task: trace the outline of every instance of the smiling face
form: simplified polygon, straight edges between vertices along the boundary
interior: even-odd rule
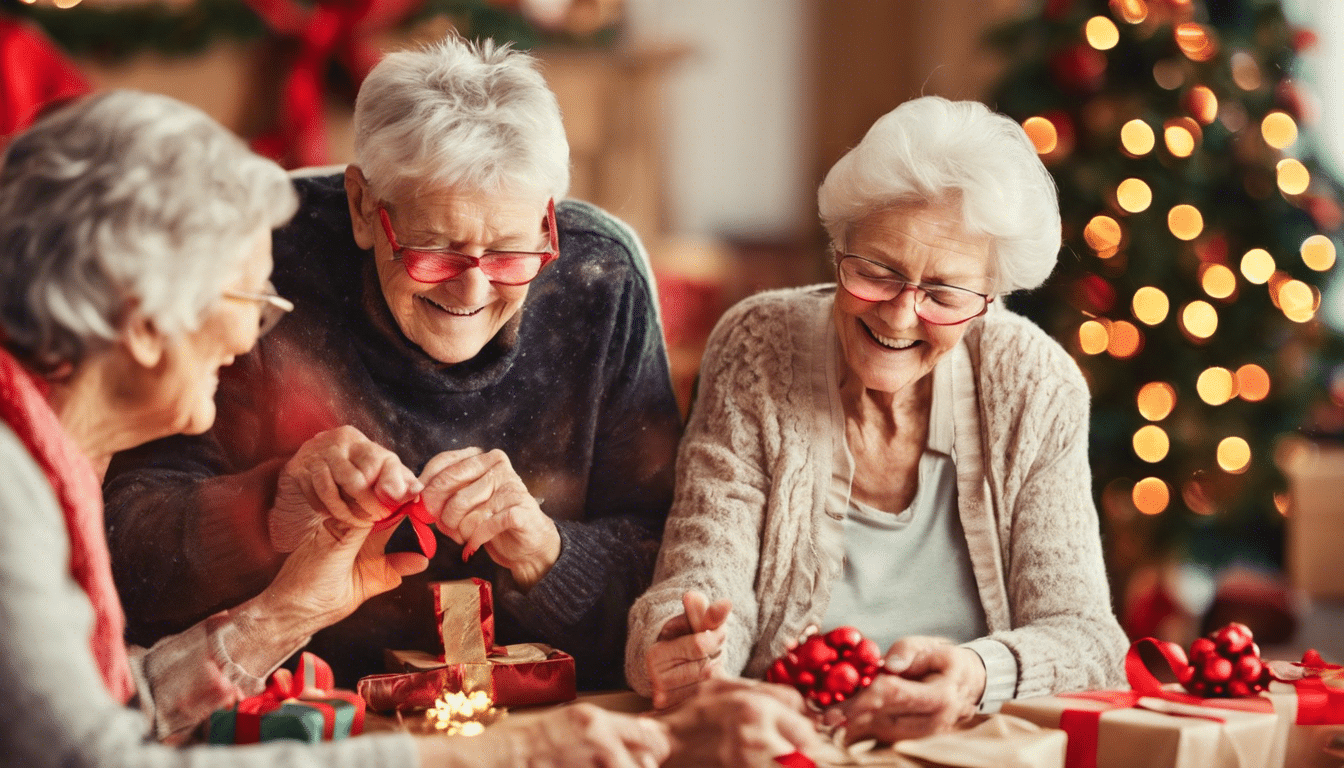
[[[844,251],[887,266],[902,278],[916,283],[949,285],[983,293],[990,292],[990,237],[969,233],[963,226],[958,201],[943,200],[929,203],[904,204],[878,210],[849,227]],[[941,358],[959,342],[969,323],[943,327],[922,321],[915,313],[915,291],[907,289],[891,300],[880,302],[863,301],[837,286],[833,312],[846,372],[858,378],[866,390],[894,394],[927,375]]]
[[[247,353],[257,341],[262,307],[258,302],[221,296],[207,311],[198,329],[165,341],[159,375],[154,377],[151,413],[160,414],[160,418],[149,418],[145,422],[162,421],[163,427],[155,430],[157,436],[176,433],[201,434],[211,427],[216,416],[215,395],[219,380],[219,369],[232,363],[237,356]],[[251,293],[264,292],[272,269],[271,232],[264,228],[249,242],[248,250],[233,279],[224,288]]]
[[[452,279],[438,284],[418,282],[409,276],[402,262],[395,259],[376,210],[380,201],[387,210],[397,242],[407,248],[448,249],[477,258],[487,251],[544,251],[548,245],[546,214],[548,197],[541,194],[492,194],[452,188],[427,190],[407,199],[378,201],[371,195],[359,171],[352,166],[346,177],[358,245],[373,249],[383,296],[402,333],[435,360],[448,364],[470,361],[517,314],[527,296],[528,285],[510,286],[491,283],[479,267],[471,267]],[[351,191],[352,171],[359,176],[352,181],[359,189]]]

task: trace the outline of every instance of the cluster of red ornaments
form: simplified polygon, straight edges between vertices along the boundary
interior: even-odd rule
[[[883,663],[882,655],[876,643],[866,638],[855,627],[843,626],[824,634],[813,635],[783,656],[773,662],[766,675],[767,681],[792,685],[808,700],[823,707],[844,701],[872,683]]]
[[[1243,624],[1231,623],[1212,633],[1192,642],[1189,653],[1189,665],[1178,672],[1178,680],[1190,693],[1202,697],[1239,697],[1252,695],[1267,689],[1272,674],[1260,657],[1259,647],[1254,643],[1251,630]]]

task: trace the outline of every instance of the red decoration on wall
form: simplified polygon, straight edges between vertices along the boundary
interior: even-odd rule
[[[75,66],[35,27],[15,19],[0,16],[0,146],[6,137],[24,129],[50,104],[90,92],[90,86]]]
[[[325,92],[323,78],[327,65],[336,57],[345,65],[358,86],[381,55],[369,40],[373,34],[399,23],[420,6],[423,0],[320,0],[312,8],[294,0],[247,0],[248,4],[276,35],[297,38],[300,48],[282,87],[278,124],[273,130],[253,140],[254,149],[292,167],[323,165],[329,161],[324,110]]]

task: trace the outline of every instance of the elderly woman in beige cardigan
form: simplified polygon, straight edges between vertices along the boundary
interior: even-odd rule
[[[975,103],[928,97],[906,103],[880,119],[861,142],[834,166],[819,191],[820,214],[832,241],[838,284],[765,293],[740,303],[717,325],[705,356],[699,395],[679,455],[677,486],[653,585],[631,610],[626,669],[631,684],[663,707],[680,701],[710,676],[758,675],[810,626],[854,625],[886,650],[884,675],[862,693],[825,713],[830,722],[847,722],[850,738],[897,739],[943,729],[1008,699],[1117,684],[1126,642],[1110,606],[1087,458],[1088,390],[1076,366],[1057,342],[995,300],[1005,293],[1039,286],[1053,269],[1060,242],[1060,221],[1054,185],[1018,124]]]

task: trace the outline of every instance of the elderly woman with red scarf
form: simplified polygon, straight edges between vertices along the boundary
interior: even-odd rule
[[[384,554],[389,530],[331,520],[313,528],[261,594],[146,649],[125,649],[121,605],[111,576],[99,480],[113,453],[171,433],[204,433],[214,421],[218,370],[246,352],[291,305],[271,288],[271,229],[286,222],[298,206],[296,193],[281,168],[250,153],[242,143],[199,111],[167,98],[121,91],[59,108],[13,141],[0,163],[0,698],[8,708],[0,727],[0,751],[8,764],[28,766],[385,766],[456,765],[649,766],[666,759],[673,748],[720,744],[740,733],[732,726],[712,732],[705,723],[746,723],[784,752],[792,745],[780,732],[792,726],[805,744],[810,726],[774,699],[743,688],[719,690],[678,719],[633,718],[581,705],[538,716],[513,717],[473,739],[383,734],[318,745],[285,742],[236,748],[176,749],[155,742],[184,740],[210,712],[261,690],[264,678],[320,628],[342,619],[368,597],[386,591],[427,564],[418,553]],[[694,760],[693,750],[682,748],[673,759]]]

